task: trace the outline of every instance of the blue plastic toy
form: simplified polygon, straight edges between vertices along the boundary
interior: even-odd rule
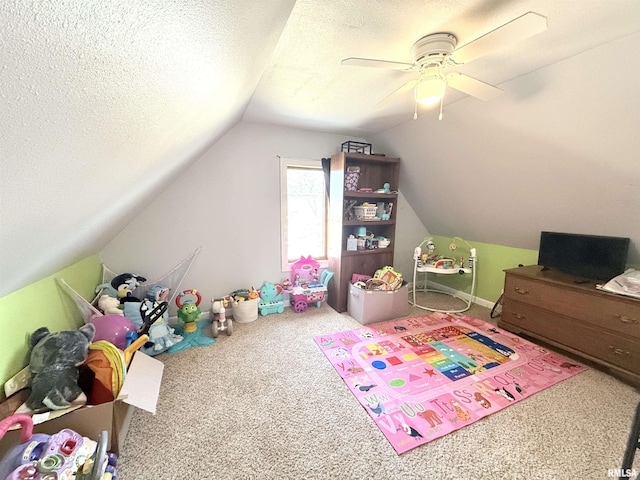
[[[284,302],[282,293],[283,289],[282,285],[270,283],[265,281],[260,288],[260,299],[258,306],[260,314],[264,316],[275,313],[284,313]]]
[[[198,306],[201,301],[201,295],[196,289],[182,291],[176,298],[176,304],[178,308],[178,317],[184,324],[182,335],[184,340],[170,347],[167,351],[169,353],[175,353],[193,347],[211,345],[217,341],[213,338],[208,337],[203,334],[203,328],[208,322],[203,323],[198,321],[201,315],[201,311]],[[196,297],[196,301],[190,300],[183,300],[186,295],[191,295]]]

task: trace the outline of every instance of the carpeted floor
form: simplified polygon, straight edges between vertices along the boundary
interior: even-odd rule
[[[140,411],[135,413],[119,463],[118,476],[122,480],[211,478],[222,479],[420,479],[554,479],[561,478],[610,479],[609,470],[620,468],[634,410],[640,398],[637,390],[594,368],[453,433],[401,455],[396,452],[356,400],[314,342],[313,336],[357,328],[359,324],[346,314],[339,314],[325,304],[298,314],[289,309],[283,314],[266,316],[247,324],[236,324],[232,337],[221,336],[216,344],[156,357],[166,365],[156,416]],[[488,309],[475,305],[466,313],[490,321]],[[427,313],[410,306],[410,317]],[[640,455],[636,455],[635,470],[640,470]]]

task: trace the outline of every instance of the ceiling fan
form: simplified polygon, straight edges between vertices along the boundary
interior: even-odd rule
[[[490,100],[503,92],[499,88],[459,72],[448,70],[494,52],[503,46],[523,40],[547,29],[547,18],[535,12],[529,12],[516,18],[478,38],[456,49],[457,39],[452,33],[436,33],[425,36],[416,41],[411,49],[413,63],[353,57],[342,59],[341,65],[383,68],[418,73],[418,77],[404,84],[378,103],[378,106],[413,89],[415,101],[414,118],[416,120],[418,104],[431,105],[440,102],[440,120],[442,116],[442,105],[445,91],[447,86],[482,100]]]

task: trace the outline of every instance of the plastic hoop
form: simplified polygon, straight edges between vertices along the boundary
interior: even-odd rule
[[[33,432],[33,422],[32,418],[28,415],[24,414],[15,414],[0,421],[0,438],[2,438],[9,428],[15,424],[20,424],[22,428],[20,435],[20,440],[22,443],[26,442],[31,439]]]
[[[202,298],[200,293],[195,289],[191,289],[187,290],[181,291],[175,300],[176,304],[179,309],[182,309],[183,306],[181,300],[182,297],[190,294],[195,296],[197,300],[196,301],[196,306],[198,306],[201,302]]]

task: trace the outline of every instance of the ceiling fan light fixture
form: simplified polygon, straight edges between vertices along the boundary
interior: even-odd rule
[[[428,106],[438,103],[443,97],[445,92],[446,84],[442,78],[436,77],[425,79],[418,83],[415,88],[415,97],[417,102],[423,105]]]

